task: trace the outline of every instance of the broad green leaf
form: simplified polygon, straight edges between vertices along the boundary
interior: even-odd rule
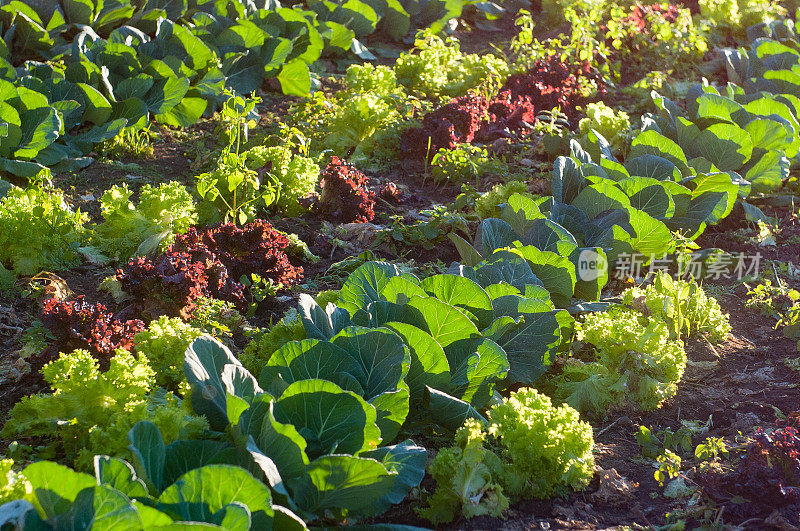
[[[223,431],[228,424],[226,392],[241,397],[251,396],[260,390],[254,378],[245,371],[236,357],[219,341],[209,336],[202,336],[193,341],[186,350],[185,361],[185,371],[187,380],[192,387],[192,405],[196,413],[205,415],[213,429]]]
[[[670,139],[653,130],[648,130],[639,134],[632,142],[631,149],[628,155],[629,159],[649,154],[661,157],[667,159],[677,166],[681,173],[685,172],[687,168],[687,161],[686,156],[680,146]]]
[[[303,510],[311,513],[322,514],[327,510],[343,510],[354,511],[371,506],[392,490],[397,473],[388,471],[386,467],[375,459],[355,457],[347,455],[325,455],[314,460],[307,466],[307,475],[290,482],[294,502]]]
[[[574,199],[587,183],[580,173],[578,164],[571,158],[562,156],[557,158],[554,164],[552,175],[552,194],[556,202],[571,204]]]
[[[476,326],[462,311],[455,307],[432,297],[416,297],[409,301],[408,305],[418,310],[425,320],[428,333],[447,351],[448,346],[457,341],[476,337],[480,334]]]
[[[162,491],[165,485],[163,476],[166,459],[166,448],[159,428],[153,423],[149,421],[138,421],[128,433],[129,448],[135,459],[143,479],[149,484],[155,496]]]
[[[304,97],[310,93],[311,85],[310,73],[307,64],[298,58],[283,65],[277,77],[284,94]]]
[[[240,418],[239,426],[244,433],[252,436],[256,446],[275,463],[284,481],[297,477],[302,476],[309,461],[306,451],[307,443],[298,431],[292,424],[282,423],[276,420],[274,414],[274,401],[263,396],[255,400],[249,409],[244,412]]]
[[[392,446],[385,446],[363,454],[363,457],[375,459],[391,472],[398,472],[391,490],[378,501],[373,511],[376,515],[389,509],[392,505],[401,503],[412,489],[416,488],[421,482],[424,477],[428,454],[425,448],[417,445],[412,440],[407,440]]]
[[[410,364],[410,353],[399,336],[387,330],[381,329],[370,329],[358,327],[346,327],[330,341],[345,352],[355,360],[360,369],[358,374],[353,374],[358,380],[364,391],[364,398],[369,399],[388,391],[394,391],[407,372]]]
[[[469,418],[475,419],[486,424],[486,419],[474,408],[468,403],[441,391],[431,388],[427,388],[427,404],[432,421],[453,432],[463,425],[465,420]]]
[[[448,304],[462,309],[470,316],[474,316],[477,326],[482,327],[487,326],[492,319],[492,307],[490,298],[479,284],[466,278],[454,275],[433,275],[421,281],[420,286],[430,295]]]
[[[251,93],[259,89],[263,82],[265,77],[265,66],[263,61],[257,54],[250,50],[247,51],[228,55],[224,60],[222,66],[222,71],[225,75],[225,86],[231,89],[238,94],[242,95]]]
[[[646,257],[654,256],[661,257],[670,252],[673,247],[673,239],[670,231],[665,224],[649,215],[645,212],[631,208],[629,211],[631,225],[635,233],[630,240],[630,244],[637,252],[642,254]]]
[[[505,351],[510,367],[507,380],[512,383],[520,383],[531,386],[547,369],[562,340],[560,327],[555,311],[526,312],[524,306],[517,309],[507,308],[498,313],[498,318],[505,316],[515,319],[515,324],[502,330],[494,336],[495,342]]]
[[[503,282],[508,284],[523,292],[528,284],[542,284],[542,282],[533,272],[530,265],[522,258],[507,251],[499,251],[494,254],[476,268],[476,273],[479,284],[485,288],[490,285]]]
[[[539,219],[531,221],[529,229],[519,241],[524,245],[532,245],[541,250],[554,252],[563,256],[569,256],[578,245],[574,236],[563,227],[554,221],[547,219]]]
[[[418,279],[413,282],[403,276],[396,276],[389,279],[380,292],[380,296],[391,302],[398,304],[405,304],[411,297],[418,296],[426,297],[426,293],[419,285]]]
[[[666,158],[650,154],[646,154],[638,157],[628,158],[625,162],[625,168],[631,176],[649,177],[661,181],[676,181],[681,179],[680,172],[675,165]]]
[[[404,341],[410,352],[410,365],[405,380],[411,391],[411,399],[415,401],[421,400],[426,386],[448,391],[450,379],[450,370],[445,352],[430,334],[414,326],[405,323],[389,322],[382,325],[397,334]]]
[[[526,246],[511,250],[511,252],[520,256],[527,261],[535,275],[549,292],[552,300],[555,305],[562,308],[568,306],[573,295],[576,281],[575,268],[568,258],[552,252],[542,251],[532,246]]]
[[[21,117],[21,136],[18,147],[14,153],[15,157],[23,159],[33,159],[41,150],[45,148],[58,138],[62,123],[58,114],[53,108],[37,108],[25,112]]]
[[[90,122],[96,125],[101,125],[107,122],[111,116],[112,112],[112,108],[110,102],[95,88],[85,83],[77,83],[78,88],[82,91],[85,104],[85,108],[83,118],[84,122]]]
[[[366,376],[358,362],[343,349],[327,341],[320,341],[313,339],[297,341],[292,341],[285,344],[272,354],[263,370],[259,379],[263,386],[269,388],[276,378],[280,378],[283,386],[301,380],[318,378],[334,382],[341,387],[347,387],[348,383],[346,379],[366,380]]]
[[[585,213],[591,221],[600,214],[606,211],[611,210],[624,209],[630,206],[629,198],[609,180],[601,183],[590,184],[581,191],[571,204]]]
[[[66,513],[60,515],[50,521],[54,529],[67,529],[71,530],[92,529],[136,529],[141,528],[142,524],[138,511],[124,494],[106,485],[100,485],[84,489],[77,495],[74,502]]]
[[[475,245],[483,256],[489,256],[496,250],[509,246],[515,241],[519,239],[519,237],[510,224],[501,219],[495,218],[489,218],[483,220],[479,226]]]
[[[343,390],[334,383],[323,380],[314,379],[295,382],[288,387],[274,405],[274,416],[277,421],[284,424],[292,424],[308,444],[306,451],[311,458],[328,453],[343,453],[356,454],[361,451],[376,448],[381,440],[380,431],[376,425],[377,416],[375,408],[354,393]]]
[[[393,441],[399,432],[408,415],[410,409],[409,405],[410,393],[409,389],[402,381],[397,390],[383,392],[368,401],[376,408],[377,418],[376,423],[380,430],[382,442],[387,443]]]
[[[257,514],[261,512],[261,522],[270,522],[272,517],[271,496],[269,487],[255,478],[249,472],[239,467],[220,464],[218,465],[208,465],[190,471],[182,476],[173,484],[166,488],[159,498],[157,508],[173,516],[177,520],[214,523],[215,514],[229,504],[238,502],[247,507],[254,518],[255,524]]]
[[[49,518],[57,515],[66,512],[75,500],[79,492],[84,489],[94,487],[96,483],[95,479],[87,474],[76,472],[65,466],[49,461],[39,461],[27,466],[23,471],[25,478],[31,483],[34,498],[32,502],[39,512]]]
[[[190,89],[177,105],[168,109],[165,113],[158,114],[154,117],[157,122],[174,127],[188,127],[194,125],[198,121],[205,111],[207,107],[207,100],[202,97],[199,92]]]
[[[134,468],[127,462],[117,458],[107,456],[97,455],[94,458],[95,475],[98,484],[111,487],[121,492],[130,498],[147,498],[149,494],[144,481],[137,477]]]
[[[219,464],[225,462],[225,456],[230,453],[231,447],[228,443],[210,440],[178,440],[166,446],[163,473],[163,484],[168,486],[174,483],[181,476],[191,470],[199,468],[208,464]]]
[[[753,144],[749,134],[738,126],[731,124],[720,123],[712,125],[703,131],[698,138],[697,146],[702,156],[710,161],[723,171],[739,169],[751,156],[753,149]]]
[[[359,309],[365,309],[372,302],[380,300],[380,293],[392,277],[399,276],[399,271],[396,266],[385,262],[367,262],[351,273],[340,291],[338,304],[352,315]]]
[[[489,339],[484,339],[477,345],[477,352],[479,356],[478,363],[468,368],[467,373],[468,385],[461,395],[461,399],[477,407],[484,407],[493,395],[495,383],[504,379],[508,373],[510,368],[506,353],[498,344]]]

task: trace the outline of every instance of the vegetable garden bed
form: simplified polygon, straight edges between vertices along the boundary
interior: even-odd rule
[[[800,143],[800,49],[791,2],[709,1],[683,5],[586,2],[332,1],[301,2],[64,0],[53,10],[32,2],[0,1],[0,526],[11,529],[164,528],[200,523],[227,529],[457,529],[718,528],[800,528],[800,190],[797,178]]]

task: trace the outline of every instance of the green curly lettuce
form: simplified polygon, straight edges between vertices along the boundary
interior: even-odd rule
[[[579,121],[579,129],[581,134],[586,135],[592,130],[594,130],[601,134],[609,143],[612,149],[616,153],[620,153],[624,146],[626,141],[626,135],[630,130],[631,123],[629,115],[624,111],[620,110],[616,111],[612,108],[607,106],[602,102],[590,103],[585,108],[586,117]],[[583,137],[582,142],[588,142],[588,137]]]
[[[320,167],[313,159],[299,155],[294,155],[289,148],[282,146],[256,146],[245,153],[248,169],[255,170],[267,167],[269,172],[280,181],[280,195],[276,206],[285,214],[291,216],[299,215],[304,210],[298,200],[314,192],[320,176]]]
[[[433,99],[442,99],[463,96],[491,78],[495,78],[499,86],[509,74],[509,67],[505,60],[492,54],[462,54],[458,40],[454,38],[444,39],[425,31],[415,42],[415,50],[401,54],[395,64],[396,80],[413,94]]]
[[[441,449],[431,463],[428,470],[437,484],[436,491],[428,498],[426,506],[416,510],[419,515],[437,525],[453,521],[458,513],[466,518],[484,515],[500,517],[509,505],[509,500],[496,478],[504,477],[503,464],[498,456],[485,446],[486,434],[478,421],[469,418],[455,433],[455,443],[453,447]]]
[[[587,486],[593,474],[594,460],[592,451],[594,445],[592,428],[588,423],[581,421],[578,412],[567,404],[555,408],[548,397],[531,388],[521,388],[489,411],[488,426],[469,418],[456,433],[454,446],[440,450],[427,470],[437,482],[437,489],[427,500],[426,506],[418,510],[418,514],[438,525],[452,521],[458,513],[467,518],[482,515],[501,516],[511,500],[548,497],[565,494],[571,489],[580,490]]]
[[[678,383],[684,372],[687,360],[682,340],[671,339],[668,324],[658,319],[649,319],[640,312],[620,307],[615,307],[608,311],[588,314],[583,323],[576,323],[576,339],[593,347],[593,358],[586,363],[572,362],[566,364],[562,373],[554,379],[555,397],[582,411],[600,415],[612,404],[628,401],[636,404],[645,411],[656,409],[666,399],[675,395]]]
[[[786,16],[788,10],[776,0],[699,0],[699,7],[702,18],[711,21],[714,25],[726,28],[732,35],[743,36],[747,27],[752,25],[779,19]]]
[[[11,459],[2,459],[0,462],[0,506],[6,503],[16,500],[24,498],[32,492],[30,484],[21,473],[18,473],[13,470],[14,461]]]
[[[52,270],[56,271],[72,267],[81,262],[78,248],[86,239],[87,231],[84,226],[88,219],[87,214],[72,210],[66,203],[62,192],[45,190],[34,185],[26,189],[11,188],[0,204],[0,263],[18,275],[33,275],[43,270]]]
[[[61,354],[58,359],[45,365],[40,371],[53,390],[53,394],[37,394],[24,398],[15,405],[1,433],[3,437],[26,436],[41,436],[59,439],[67,458],[74,460],[77,468],[91,469],[93,455],[100,454],[128,458],[126,433],[140,420],[149,420],[159,426],[167,443],[182,438],[197,437],[208,426],[204,418],[191,416],[177,397],[164,391],[150,393],[156,375],[143,354],[137,358],[121,348],[110,360],[108,370],[101,373],[98,362],[88,351],[80,350]]]
[[[496,185],[490,190],[482,194],[475,199],[475,210],[481,219],[493,217],[500,217],[500,205],[506,203],[511,196],[515,194],[528,194],[527,184],[523,181],[510,181],[506,183]]]
[[[531,388],[521,388],[507,399],[490,410],[488,416],[490,422],[489,433],[498,439],[502,449],[501,458],[508,463],[502,483],[506,492],[513,498],[546,498],[567,493],[569,489],[580,490],[587,486],[593,474],[594,460],[592,450],[594,445],[592,428],[589,424],[580,420],[579,413],[569,405],[554,407],[549,397]]]
[[[349,66],[345,80],[346,88],[329,97],[320,92],[314,94],[292,113],[292,122],[313,139],[310,145],[316,154],[331,149],[334,155],[345,157],[352,162],[362,164],[391,158],[398,152],[401,132],[406,126],[406,120],[419,106],[419,102],[398,85],[393,71],[386,67],[366,64]]]
[[[659,271],[652,284],[643,289],[638,287],[628,288],[622,295],[624,305],[650,313],[653,317],[668,322],[673,332],[673,338],[682,334],[688,337],[703,336],[713,343],[723,342],[732,330],[728,315],[723,313],[717,300],[708,296],[704,290],[694,279],[686,280],[674,279],[667,273]]]
[[[158,247],[162,251],[174,241],[175,234],[186,232],[189,227],[197,223],[198,219],[191,193],[180,182],[172,181],[153,187],[147,184],[142,187],[138,205],[134,205],[129,199],[133,193],[126,184],[116,185],[105,192],[100,200],[104,222],[98,225],[95,230],[94,245],[110,256],[125,260],[136,254],[144,242],[153,242],[152,248]]]
[[[204,333],[201,329],[186,323],[179,318],[170,318],[166,316],[161,316],[149,324],[147,329],[134,335],[134,347],[137,353],[146,356],[155,374],[156,385],[175,391],[185,382],[184,367],[184,360],[186,348],[195,339]]]
[[[405,95],[404,89],[398,85],[395,72],[389,67],[380,65],[376,66],[370,63],[353,64],[346,70],[345,81],[348,90],[355,93],[371,92],[385,96],[395,94],[402,96]]]
[[[275,351],[286,343],[291,341],[305,339],[307,336],[302,322],[296,310],[290,309],[281,320],[276,323],[267,331],[256,336],[245,348],[239,357],[240,362],[251,374],[260,375],[267,362]]]

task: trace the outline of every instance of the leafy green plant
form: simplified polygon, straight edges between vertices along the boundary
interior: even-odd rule
[[[588,314],[583,322],[577,325],[576,338],[590,348],[587,362],[578,357],[565,360],[562,373],[553,380],[556,396],[582,412],[591,412],[596,415],[605,413],[610,405],[628,401],[644,410],[656,409],[663,401],[676,393],[677,385],[685,369],[687,360],[682,341],[670,338],[669,326],[658,318],[649,319],[636,311],[615,307],[608,311]]]
[[[152,144],[152,134],[148,128],[140,130],[126,127],[114,137],[102,143],[97,149],[105,158],[113,160],[124,158],[149,159],[154,156],[154,148]]]
[[[654,477],[661,487],[664,485],[668,479],[673,479],[679,476],[682,461],[680,456],[668,449],[665,449],[663,453],[659,455],[656,459],[659,466],[654,473]]]
[[[271,355],[283,345],[291,341],[306,339],[306,332],[298,313],[295,309],[291,309],[279,320],[270,326],[268,330],[257,333],[247,345],[239,357],[243,366],[253,374],[260,374]]]
[[[156,385],[176,392],[185,382],[183,367],[184,353],[191,341],[203,334],[203,330],[190,325],[178,318],[170,318],[166,316],[162,316],[150,322],[146,330],[140,332],[134,336],[134,349],[140,355],[144,355],[154,372]]]
[[[245,152],[248,168],[257,171],[264,171],[272,175],[278,182],[280,186],[277,207],[285,214],[289,216],[297,216],[305,210],[298,201],[314,193],[319,179],[320,167],[314,160],[308,157],[294,154],[285,146],[268,147],[264,146],[257,146]]]
[[[482,220],[491,217],[499,217],[501,212],[501,205],[505,204],[512,195],[519,194],[526,194],[528,190],[527,185],[524,181],[515,181],[517,180],[495,185],[492,189],[475,198],[475,212]]]
[[[501,481],[504,477],[504,463],[496,453],[487,444],[488,435],[481,423],[473,419],[468,419],[456,432],[453,446],[441,449],[428,467],[428,472],[437,483],[436,491],[426,500],[426,506],[416,509],[417,513],[436,525],[453,521],[457,514],[465,518],[487,515],[495,517],[502,517],[504,511],[508,509],[511,500],[504,493]]]
[[[428,469],[437,482],[437,489],[427,501],[429,505],[418,511],[423,516],[436,524],[452,521],[457,512],[468,518],[484,514],[500,516],[511,500],[549,497],[566,494],[570,489],[579,490],[587,485],[593,473],[594,459],[592,452],[594,442],[591,427],[580,419],[577,411],[566,405],[553,407],[548,397],[531,388],[523,388],[510,394],[508,399],[492,407],[488,414],[488,424],[484,425],[471,418],[456,432],[455,447],[440,450]]]
[[[416,37],[415,50],[401,54],[394,66],[397,81],[413,94],[431,99],[442,99],[459,97],[491,80],[499,86],[509,74],[505,60],[493,54],[462,54],[457,40],[452,37],[444,40],[430,32],[424,32]]]
[[[226,91],[228,97],[221,111],[221,118],[226,127],[227,145],[222,151],[217,167],[213,170],[196,176],[197,190],[202,200],[198,208],[202,219],[207,222],[222,220],[226,223],[231,222],[243,225],[255,218],[259,205],[268,206],[278,201],[280,194],[279,178],[268,172],[261,175],[248,167],[246,153],[241,152],[242,145],[247,139],[248,130],[256,125],[255,105],[261,100],[257,98],[244,98]]]
[[[699,172],[732,171],[751,184],[754,192],[763,192],[773,190],[782,184],[782,180],[788,176],[789,160],[796,156],[800,147],[799,127],[796,116],[796,105],[782,96],[760,91],[756,97],[749,97],[743,88],[730,83],[721,91],[704,81],[701,85],[692,86],[687,98],[688,114],[670,100],[653,92],[653,99],[659,111],[648,124],[648,129],[633,141],[632,153],[641,154],[643,148],[652,153],[656,149],[673,157],[672,161],[682,168],[689,166]],[[676,154],[678,145],[683,154]]]
[[[585,110],[586,117],[580,120],[579,124],[579,130],[581,134],[586,135],[587,141],[589,131],[594,130],[601,134],[609,143],[613,153],[621,154],[626,146],[630,132],[630,119],[627,113],[621,110],[617,111],[607,106],[602,102],[588,104]]]
[[[212,429],[229,433],[233,441],[246,442],[246,452],[261,466],[269,457],[268,482],[291,499],[298,514],[308,519],[379,514],[404,498],[423,478],[426,451],[407,440],[392,446],[379,446],[394,438],[408,411],[408,391],[397,387],[402,381],[403,365],[388,367],[385,363],[408,351],[401,340],[388,330],[359,331],[351,328],[342,332],[330,347],[313,347],[324,343],[307,340],[298,345],[287,344],[269,359],[278,361],[263,371],[260,379],[269,390],[265,392],[260,384],[222,344],[207,336],[196,339],[186,351],[186,376],[192,387],[191,401],[194,411],[207,417]],[[298,351],[297,346],[314,348],[309,357],[317,357],[321,365],[286,364]],[[346,381],[348,367],[365,367],[375,372],[357,372]],[[390,341],[376,350],[373,341],[379,337]],[[346,390],[332,381],[336,379],[358,392]],[[326,358],[324,353],[335,354],[336,358]]]
[[[314,141],[313,145],[316,151],[331,150],[340,157],[347,157],[354,162],[364,162],[389,158],[397,152],[403,120],[419,106],[417,101],[406,94],[384,67],[371,68],[364,66],[354,65],[349,68],[346,78],[347,88],[328,98],[322,93],[316,93],[304,103],[294,114],[292,123],[309,134]]]
[[[69,207],[60,191],[48,190],[34,185],[25,189],[15,188],[10,189],[0,202],[0,224],[4,228],[0,233],[0,261],[17,275],[33,275],[43,270],[61,270],[78,264],[81,259],[78,249],[87,237],[87,231],[84,225],[89,218],[86,214]]]
[[[771,316],[776,320],[775,328],[783,327],[784,335],[789,338],[798,340],[798,350],[800,350],[800,292],[790,287],[776,274],[777,285],[773,285],[771,280],[763,279],[754,287],[744,284],[748,289],[747,293],[748,299],[745,303],[746,307],[758,309],[762,315]]]
[[[652,64],[668,64],[683,72],[690,71],[691,66],[699,63],[708,50],[707,37],[708,31],[707,26],[698,20],[693,20],[691,12],[688,8],[664,3],[648,5],[636,3],[627,10],[615,6],[610,9],[605,29],[605,37],[611,44],[613,51],[612,58],[623,80],[637,79],[648,72]]]
[[[166,446],[156,427],[142,423],[131,430],[129,436],[137,467],[124,460],[104,455],[94,456],[94,476],[48,461],[40,461],[29,465],[21,472],[30,483],[33,492],[25,497],[33,506],[24,517],[26,524],[47,528],[58,528],[66,525],[89,526],[124,526],[131,529],[150,529],[165,526],[197,526],[230,529],[252,529],[277,528],[306,529],[302,520],[291,511],[274,503],[270,489],[243,467],[231,464],[205,463],[203,451],[215,455],[221,449],[212,443],[193,447],[183,440]]]
[[[195,306],[188,324],[203,332],[218,337],[228,337],[242,330],[246,323],[245,319],[231,302],[208,297],[199,297],[195,302]],[[252,291],[252,284],[248,287]],[[269,293],[274,295],[274,290]]]
[[[623,304],[638,309],[646,307],[652,316],[669,324],[673,338],[702,336],[715,343],[724,341],[732,329],[727,315],[723,314],[717,301],[707,295],[701,286],[693,279],[686,281],[672,278],[667,272],[659,271],[651,284],[644,289],[636,287],[627,289],[622,295]]]
[[[175,234],[184,233],[191,226],[197,223],[194,200],[188,190],[178,181],[170,181],[155,187],[145,183],[140,192],[138,205],[134,205],[129,199],[133,193],[126,184],[115,185],[104,193],[100,200],[104,221],[95,228],[93,240],[94,245],[109,256],[125,261],[133,256],[150,254],[157,250],[164,251],[174,240]]]
[[[716,462],[720,457],[729,453],[728,448],[722,437],[707,437],[704,442],[698,444],[695,449],[695,457],[705,462]]]
[[[656,459],[665,449],[675,453],[685,455],[691,452],[692,446],[692,438],[693,432],[688,427],[684,426],[676,430],[669,428],[665,428],[654,433],[647,426],[641,426],[635,435],[637,443],[640,447],[642,455],[646,458],[652,459]]]
[[[462,144],[452,149],[440,148],[431,161],[431,173],[435,182],[449,182],[453,183],[470,182],[479,183],[481,178],[487,173],[501,173],[504,165],[500,160],[490,158],[486,149],[468,144]]]
[[[746,28],[759,23],[767,23],[785,17],[787,9],[778,2],[767,0],[699,0],[700,13],[704,19],[711,21],[717,28],[731,35],[744,36]]]
[[[14,459],[0,459],[0,506],[14,500],[26,497],[31,491],[30,485],[23,476],[18,472],[14,471]]]
[[[461,232],[466,234],[468,230],[466,216],[460,212],[455,211],[451,206],[438,205],[433,208],[419,211],[419,216],[422,218],[410,224],[404,216],[393,216],[391,225],[379,234],[375,241],[375,245],[386,244],[400,254],[412,247],[421,247],[427,250],[433,249],[439,244],[447,240],[447,235],[454,232]]]
[[[44,366],[41,371],[54,394],[37,394],[24,398],[14,406],[2,432],[4,438],[22,435],[58,438],[66,455],[80,468],[90,468],[93,454],[100,451],[112,456],[128,456],[124,435],[139,421],[147,419],[156,423],[170,441],[200,435],[207,425],[204,419],[189,415],[181,405],[181,401],[170,393],[152,392],[155,374],[144,355],[140,354],[138,359],[126,351],[118,349],[106,372],[100,372],[98,362],[88,351],[78,350],[68,354],[62,353],[58,359]]]

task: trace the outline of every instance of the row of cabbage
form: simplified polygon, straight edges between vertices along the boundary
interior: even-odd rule
[[[276,78],[285,94],[306,96],[313,84],[309,67],[322,57],[353,52],[365,59],[375,58],[357,39],[383,28],[395,40],[421,27],[439,27],[461,13],[461,0],[382,1],[314,2],[306,10],[300,6],[282,7],[279,2],[199,1],[105,2],[93,0],[67,0],[44,18],[29,4],[13,0],[0,7],[0,142],[0,169],[21,177],[34,177],[49,168],[59,171],[80,169],[92,161],[87,156],[94,145],[114,137],[124,128],[143,128],[151,119],[167,125],[185,127],[217,109],[224,100],[225,88],[243,95],[257,90],[267,78]]]

